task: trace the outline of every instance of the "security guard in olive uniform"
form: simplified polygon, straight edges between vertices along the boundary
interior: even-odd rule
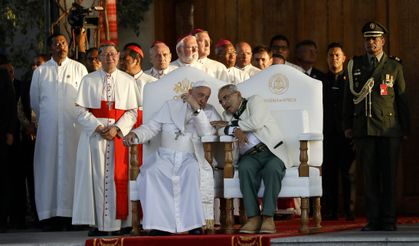
[[[364,40],[364,46],[367,54],[353,58],[348,64],[348,70],[349,82],[345,88],[344,111],[344,121],[345,137],[353,138],[358,158],[359,166],[363,168],[366,215],[369,223],[361,231],[374,231],[378,230],[391,231],[397,230],[396,223],[395,191],[396,173],[401,138],[407,136],[409,129],[409,116],[405,83],[402,67],[398,58],[389,57],[383,51],[385,40],[384,35],[387,31],[382,25],[376,22],[368,22],[362,29]]]

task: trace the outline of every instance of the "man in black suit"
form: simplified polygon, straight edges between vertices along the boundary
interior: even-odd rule
[[[304,40],[296,44],[295,53],[297,65],[298,65],[302,68],[304,73],[313,78],[318,80],[323,81],[324,77],[324,73],[321,71],[313,67],[315,63],[317,60],[317,54],[318,52],[316,43],[312,40]]]
[[[343,129],[343,117],[342,112],[344,92],[345,85],[348,79],[347,74],[344,68],[344,64],[346,57],[343,51],[342,45],[338,43],[332,43],[328,45],[327,61],[329,69],[323,82],[323,89],[324,127],[323,131],[324,137],[324,148],[323,175],[324,203],[323,220],[334,220],[338,219],[339,190],[339,178],[341,181],[342,187],[343,203],[345,216],[348,221],[354,219],[351,209],[351,192],[350,169],[354,159],[354,152],[350,140],[345,137]]]

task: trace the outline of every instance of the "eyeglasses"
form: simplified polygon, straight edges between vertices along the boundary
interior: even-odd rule
[[[102,53],[101,56],[106,57],[113,57],[113,58],[117,56],[119,54],[115,52],[111,52],[109,53]]]
[[[224,104],[222,103],[230,100],[232,95],[238,92],[236,91],[226,95],[224,95],[220,100],[219,98],[219,103],[222,104]]]

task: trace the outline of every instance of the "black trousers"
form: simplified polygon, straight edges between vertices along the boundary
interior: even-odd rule
[[[359,165],[362,167],[364,179],[365,207],[366,215],[369,223],[375,225],[390,225],[396,223],[396,183],[397,167],[400,149],[400,137],[383,137],[369,136],[367,137],[359,138],[355,139],[355,145],[359,160]]]
[[[350,207],[351,203],[351,180],[349,172],[355,156],[352,145],[348,139],[341,135],[325,135],[324,142],[324,159],[322,168],[323,176],[323,215],[336,216],[338,215],[339,195],[339,178],[341,179],[344,211],[346,216],[350,215],[352,212]]]

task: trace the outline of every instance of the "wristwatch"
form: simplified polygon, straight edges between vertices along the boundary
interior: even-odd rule
[[[200,108],[197,109],[197,110],[192,113],[195,115],[196,115],[200,113],[202,109]]]

